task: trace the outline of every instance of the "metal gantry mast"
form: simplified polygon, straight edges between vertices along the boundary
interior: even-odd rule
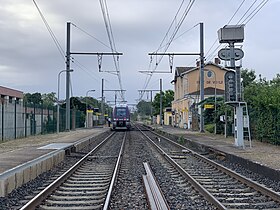
[[[103,53],[95,52],[71,52],[70,47],[70,39],[71,23],[69,22],[67,22],[67,31],[66,50],[66,131],[69,131],[70,129],[70,71],[71,73],[70,66],[70,61],[71,55],[98,55],[96,56],[105,55],[123,55],[123,53],[119,53],[109,52],[106,53],[102,52]],[[102,97],[102,105],[103,103],[103,95]]]
[[[198,53],[165,53],[167,52],[161,53],[156,53],[158,52],[152,53],[147,54],[150,55],[160,55],[164,56],[165,55],[169,56],[171,55],[173,56],[178,55],[178,56],[185,55],[199,55],[200,57],[200,99],[201,101],[204,100],[204,36],[203,23],[200,23],[200,52]],[[201,107],[200,120],[200,132],[204,132],[204,120],[203,113],[204,109],[202,105]],[[157,71],[153,71],[149,73],[157,73]],[[172,56],[172,61],[173,61],[173,57]],[[172,70],[172,67],[171,68]]]

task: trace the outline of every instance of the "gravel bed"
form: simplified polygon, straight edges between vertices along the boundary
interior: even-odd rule
[[[212,156],[207,157],[210,159],[238,173],[259,183],[265,185],[265,186],[274,190],[280,193],[280,182],[278,182],[274,180],[269,179],[261,174],[255,173],[247,169],[236,163],[231,163],[230,161],[226,160],[221,160],[216,158]]]
[[[12,191],[8,196],[4,197],[0,197],[0,209],[3,210],[14,210],[19,209],[27,202],[33,197],[36,195],[53,181],[56,176],[56,178],[61,175],[80,159],[79,156],[66,156],[64,161],[63,161],[51,170],[43,173],[33,180]],[[95,137],[95,141],[90,145],[86,148],[84,150],[80,151],[81,153],[85,153],[91,150],[101,142],[108,133],[103,133]]]
[[[267,187],[272,189],[280,193],[280,182],[275,181],[268,178],[261,174],[261,171],[260,173],[256,173],[251,171],[246,168],[242,167],[241,165],[236,163],[232,163],[228,160],[222,160],[218,158],[217,159],[215,155],[206,155],[208,158],[230,169],[240,174],[257,182],[266,186]],[[202,152],[206,152],[204,151],[197,151],[197,150],[195,151],[199,153]],[[161,135],[164,135],[162,132]],[[176,142],[178,143],[178,139]],[[166,137],[169,138],[170,136]],[[190,148],[193,149],[195,148]],[[173,140],[175,139],[176,137]]]
[[[148,144],[140,132],[131,131],[128,135],[129,135],[125,146],[124,157],[120,170],[120,173],[115,188],[114,188],[110,206],[111,209],[148,209],[148,206],[143,185],[142,176],[145,172],[143,165],[143,162],[148,162],[150,165],[152,170],[155,175],[171,209],[216,209],[208,203],[205,199],[199,196],[194,197],[191,186],[183,187],[176,183],[177,179],[171,177],[170,172],[171,168],[169,164],[167,164],[166,160],[162,158],[154,148],[153,149],[149,143]]]

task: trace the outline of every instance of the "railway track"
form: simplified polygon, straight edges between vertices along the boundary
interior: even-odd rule
[[[192,183],[198,191],[219,209],[280,209],[280,194],[257,183],[224,167],[205,157],[178,144],[169,139],[154,132],[147,131],[146,127],[143,135],[146,135],[158,150],[177,170],[181,174]],[[175,171],[174,177],[179,176]]]
[[[76,164],[42,191],[25,205],[20,209],[48,209],[46,210],[55,209],[68,209],[66,210],[75,209],[107,209],[109,204],[112,191],[117,175],[118,170],[121,160],[126,134],[127,133],[116,133],[114,132],[88,153],[83,156]],[[108,141],[113,137],[114,135],[114,141]]]
[[[124,132],[114,132],[88,153],[75,165],[20,209],[150,209],[248,209],[279,209],[279,194],[263,187],[211,161],[188,149],[144,128],[142,132],[134,129],[123,136]],[[74,158],[83,154],[73,153]],[[113,137],[113,141],[108,140]]]

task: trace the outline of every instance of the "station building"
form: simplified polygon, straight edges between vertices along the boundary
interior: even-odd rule
[[[199,114],[200,108],[196,105],[201,101],[200,96],[200,67],[198,62],[196,67],[176,67],[175,72],[174,80],[172,82],[174,86],[174,100],[172,103],[172,125],[176,127],[195,130],[199,130]],[[204,98],[213,97],[219,97],[224,96],[225,88],[224,76],[227,71],[233,71],[219,65],[220,63],[219,59],[215,59],[215,63],[211,62],[205,63],[204,68]]]

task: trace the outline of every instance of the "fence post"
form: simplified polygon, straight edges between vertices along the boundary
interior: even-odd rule
[[[43,133],[43,128],[44,130],[43,126],[44,128],[43,121],[43,106],[41,103],[41,136]]]
[[[33,131],[33,134],[35,137],[36,133],[36,114],[35,103],[33,103],[34,107],[33,106],[34,111],[33,122],[33,127],[32,125],[33,129],[32,127]]]
[[[17,137],[16,133],[17,135],[17,122],[16,124],[17,120],[16,111],[17,111],[16,102],[17,102],[16,98],[12,98],[14,99],[14,136],[15,140]]]
[[[55,115],[55,111],[54,113],[55,107],[52,108],[53,116],[53,121],[52,119],[53,125],[53,134],[55,131],[55,121],[54,123]]]
[[[25,133],[25,139],[27,136],[27,103],[24,103],[25,107],[24,111],[25,109],[24,117],[25,115],[25,127],[24,125]]]
[[[6,99],[2,98],[1,97],[2,111],[1,109],[2,113],[2,120],[1,118],[2,124],[1,122],[2,128],[2,138],[1,136],[3,142],[4,140],[4,100]]]

